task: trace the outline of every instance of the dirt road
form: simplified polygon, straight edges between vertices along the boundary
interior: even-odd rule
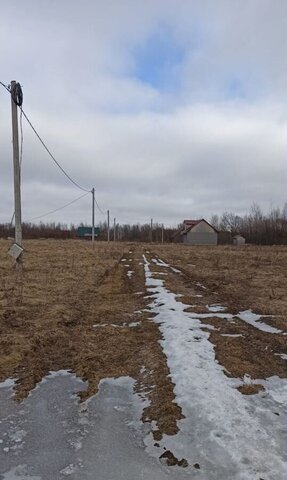
[[[286,401],[286,331],[287,300],[284,295],[287,249],[194,248],[190,250],[178,245],[98,244],[93,252],[89,243],[72,241],[26,241],[25,265],[22,274],[13,270],[5,254],[7,243],[2,241],[0,245],[1,264],[0,277],[0,349],[0,380],[15,378],[17,400],[22,400],[50,371],[69,370],[88,383],[79,393],[82,401],[95,394],[103,378],[129,378],[134,380],[134,391],[145,399],[140,418],[150,430],[146,450],[162,462],[196,472],[200,470],[203,478],[251,478],[278,479],[286,467],[281,443],[286,433],[281,427]],[[277,439],[267,459],[261,454],[274,434]],[[253,458],[249,458],[248,449],[253,449]],[[238,450],[237,460],[231,453]],[[246,422],[250,433],[246,436]]]

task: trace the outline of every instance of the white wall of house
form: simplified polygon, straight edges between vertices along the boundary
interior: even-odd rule
[[[209,225],[205,221],[201,221],[190,230],[190,231],[183,235],[183,243],[190,245],[217,245],[218,241],[218,235],[216,231]]]

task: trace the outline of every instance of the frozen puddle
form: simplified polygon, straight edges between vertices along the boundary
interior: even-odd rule
[[[61,480],[67,478],[74,480],[162,480],[171,478],[170,468],[162,465],[159,460],[148,454],[143,439],[150,433],[151,424],[141,422],[142,411],[148,403],[139,395],[134,393],[134,381],[128,377],[101,380],[98,394],[80,404],[76,392],[85,390],[87,384],[65,370],[46,376],[20,405],[12,399],[12,381],[0,384],[0,425],[0,480]],[[172,469],[172,478],[184,480],[190,478],[185,472],[179,469]]]
[[[201,470],[197,472],[202,480],[283,480],[287,475],[287,456],[286,452],[287,434],[287,417],[286,413],[287,401],[287,381],[274,377],[262,382],[267,391],[250,397],[244,396],[235,388],[238,384],[238,379],[231,379],[226,376],[222,367],[215,360],[214,347],[208,339],[210,334],[202,329],[206,326],[200,322],[201,315],[184,312],[187,306],[176,300],[176,295],[166,289],[163,280],[155,279],[144,256],[147,291],[153,294],[150,309],[155,315],[152,320],[158,324],[163,337],[161,342],[171,374],[177,403],[182,409],[185,418],[178,422],[180,432],[175,436],[164,436],[160,444],[173,452],[177,458],[186,458],[190,465],[199,464]],[[151,435],[146,445],[153,451]]]

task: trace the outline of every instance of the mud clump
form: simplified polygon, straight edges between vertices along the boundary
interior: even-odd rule
[[[185,468],[189,465],[188,464],[187,460],[183,458],[180,460],[177,459],[173,453],[169,450],[167,450],[159,457],[161,462],[169,466],[178,466],[184,468]]]

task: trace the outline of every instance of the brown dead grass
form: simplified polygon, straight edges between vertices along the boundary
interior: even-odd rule
[[[90,243],[78,241],[26,241],[23,272],[16,271],[6,253],[9,246],[3,239],[0,243],[0,381],[8,377],[18,378],[17,399],[22,400],[50,370],[69,369],[88,382],[87,390],[81,395],[83,399],[97,392],[101,378],[129,375],[136,380],[136,388],[148,396],[150,404],[143,413],[143,421],[155,420],[158,427],[154,432],[154,440],[160,440],[163,434],[173,434],[178,431],[177,422],[182,417],[181,410],[174,401],[174,394],[165,357],[160,346],[161,335],[157,324],[151,321],[151,313],[142,311],[149,302],[146,296],[142,255],[147,248],[149,260],[156,255],[182,271],[182,274],[173,273],[170,269],[151,265],[152,270],[168,273],[161,277],[171,291],[183,295],[180,299],[193,311],[205,313],[207,304],[219,303],[226,306],[228,312],[235,314],[249,308],[258,313],[276,316],[264,318],[267,323],[286,331],[287,305],[287,247],[248,247],[244,248],[226,247],[187,247],[179,245],[141,245],[118,243],[97,243],[93,252]],[[233,324],[215,316],[201,321],[206,324],[219,363],[225,367],[226,374],[235,377],[243,377],[247,373],[253,378],[265,378],[275,375],[287,378],[286,361],[276,354],[287,353],[286,336],[280,334],[272,335],[254,328],[238,319]],[[242,393],[256,393],[261,386],[241,387]],[[127,277],[127,270],[135,271],[131,279]],[[133,327],[129,327],[130,322],[141,322]],[[243,335],[239,337],[227,337],[221,335]],[[214,326],[215,330],[208,329],[208,325]],[[203,289],[198,283],[205,285],[207,289]]]
[[[149,319],[150,315],[134,313],[146,307],[144,272],[139,264],[142,260],[142,249],[128,244],[97,243],[93,252],[90,243],[78,241],[26,241],[23,272],[16,271],[6,253],[9,245],[7,241],[0,241],[0,381],[8,377],[17,377],[17,399],[22,400],[42,377],[52,370],[69,369],[88,382],[88,388],[82,395],[83,399],[97,392],[100,379],[108,377],[130,376],[136,380],[138,390],[145,392],[151,403],[142,416],[145,421],[156,420],[160,433],[173,434],[177,432],[176,422],[181,416],[181,410],[174,402],[173,385],[170,380],[166,360],[159,343],[161,337],[158,326]],[[127,270],[135,271],[131,279],[127,277]],[[139,326],[129,327],[130,322],[139,322]]]
[[[208,312],[206,305],[220,304],[226,307],[226,311],[234,314],[247,309],[251,309],[256,313],[273,316],[263,317],[262,321],[282,330],[281,334],[272,334],[261,331],[238,319],[232,323],[217,317],[202,319],[202,323],[213,326],[214,330],[206,329],[210,334],[210,340],[215,346],[216,359],[225,367],[227,374],[234,377],[243,377],[247,373],[253,378],[264,379],[273,375],[287,377],[287,363],[278,354],[287,353],[287,335],[282,334],[287,333],[287,247],[258,247],[254,246],[238,247],[194,247],[179,245],[172,245],[160,246],[153,246],[152,253],[182,271],[181,275],[169,273],[165,280],[169,289],[182,295],[179,300],[193,307],[187,307],[187,311],[202,313]],[[241,393],[247,393],[246,388],[241,387]],[[231,337],[222,335],[243,335],[239,337]],[[198,283],[204,285],[207,289],[202,288]],[[252,393],[259,391],[257,386]]]

